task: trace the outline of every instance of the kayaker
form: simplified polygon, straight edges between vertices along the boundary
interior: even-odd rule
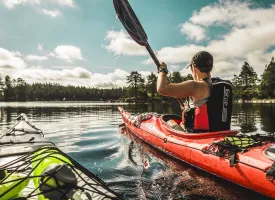
[[[179,126],[174,126],[178,130],[182,129],[189,132],[200,132],[215,131],[230,130],[232,107],[232,85],[230,81],[222,80],[218,78],[212,78],[210,73],[213,68],[213,56],[208,52],[204,51],[200,51],[193,56],[188,68],[191,67],[192,75],[194,80],[190,80],[179,83],[169,83],[167,77],[168,71],[166,63],[161,63],[158,76],[157,87],[158,93],[164,96],[168,96],[178,98],[187,98],[182,115],[182,121]],[[168,121],[173,127],[175,122]]]

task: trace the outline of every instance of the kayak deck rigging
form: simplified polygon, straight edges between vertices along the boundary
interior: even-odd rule
[[[107,184],[94,174],[57,148],[55,144],[45,139],[42,131],[30,123],[25,114],[21,114],[17,119],[18,120],[12,128],[0,134],[0,200],[9,200],[14,199],[49,200],[85,200],[122,199],[121,195],[111,190]]]
[[[59,196],[59,200],[71,198],[73,197],[68,197],[68,194],[73,191],[79,193],[76,195],[83,196],[79,199],[88,199],[86,200],[95,199],[118,199],[119,195],[111,190],[109,189],[108,185],[92,173],[77,162],[55,147],[44,147],[12,161],[2,166],[1,167],[2,171],[5,170],[7,174],[5,178],[0,181],[0,189],[1,186],[14,183],[13,186],[0,195],[0,199],[1,199],[10,192],[16,191],[18,186],[23,183],[27,180],[30,181],[29,185],[35,186],[33,187],[27,187],[21,191],[21,196],[19,193],[19,197],[27,199],[37,199],[40,195],[50,196],[52,192],[54,196]],[[67,168],[71,170],[78,180],[74,183],[72,183],[71,178],[68,174],[62,178],[49,173],[45,174],[37,175],[35,171],[42,167],[43,164],[48,163],[50,158],[56,159],[59,162],[65,163]],[[45,185],[50,178],[54,178],[58,180],[57,182],[64,182],[57,187],[52,185],[43,190],[41,189],[44,184]],[[10,177],[14,175],[17,174],[18,178],[10,181]],[[36,185],[38,182],[39,186],[35,187]],[[69,164],[67,160],[71,161]],[[57,170],[55,173],[59,171]]]

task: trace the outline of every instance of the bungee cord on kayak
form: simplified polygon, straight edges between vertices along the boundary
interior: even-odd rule
[[[111,190],[107,184],[91,172],[57,148],[54,143],[47,140],[43,136],[42,130],[37,128],[29,122],[25,114],[21,114],[17,119],[17,121],[13,127],[3,133],[0,143],[1,148],[0,151],[0,200],[21,200],[25,199],[42,200],[85,200],[122,199],[121,195]],[[4,158],[12,158],[6,160]]]
[[[64,200],[62,199],[81,200],[120,199],[119,194],[116,193],[109,189],[106,183],[101,180],[96,176],[71,158],[55,147],[44,147],[21,157],[2,166],[1,167],[1,173],[5,172],[0,181],[0,199],[16,199],[20,197],[20,199],[47,199],[52,200],[57,199]],[[32,188],[28,185],[32,182],[35,187]]]
[[[258,134],[249,136],[242,134],[238,134],[240,135],[232,136],[226,136],[224,140],[217,142],[213,142],[208,148],[205,152],[211,154],[228,159],[229,159],[230,167],[232,167],[240,161],[236,158],[237,153],[241,152],[245,152],[249,151],[249,148],[262,146],[266,144],[266,143],[275,142],[275,138],[274,135],[269,136],[267,135],[262,135]],[[272,148],[267,148],[265,152],[266,155],[273,160],[275,159],[274,153],[274,149]],[[272,172],[271,175],[274,179],[275,177],[273,168],[269,170],[273,170],[273,174]],[[265,170],[269,175],[270,176],[270,172],[268,172]]]

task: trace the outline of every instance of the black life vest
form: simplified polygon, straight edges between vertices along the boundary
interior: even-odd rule
[[[231,82],[227,80],[223,80],[219,78],[212,78],[212,91],[208,101],[207,104],[208,115],[210,131],[215,131],[230,130],[231,126],[231,119],[233,103],[232,102],[232,84]]]
[[[185,109],[183,114],[184,118],[184,123],[185,127],[188,132],[200,132],[217,131],[230,130],[232,110],[232,83],[227,80],[223,80],[219,78],[212,78],[212,87],[210,96],[208,97],[208,101],[203,105],[199,107]],[[202,129],[198,129],[195,127],[208,127],[208,130]],[[204,124],[207,123],[209,124]]]

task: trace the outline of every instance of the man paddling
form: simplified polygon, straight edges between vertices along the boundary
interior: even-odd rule
[[[204,51],[200,51],[193,56],[191,62],[188,66],[191,68],[192,74],[194,80],[190,80],[179,83],[169,83],[167,76],[168,71],[166,63],[162,63],[159,69],[159,73],[157,85],[157,89],[158,93],[164,96],[168,96],[178,98],[186,98],[186,100],[182,115],[182,121],[180,124],[184,131],[193,132],[202,132],[215,131],[230,130],[231,117],[232,111],[232,85],[230,81],[222,80],[218,78],[211,78],[211,73],[213,66],[213,56],[208,52]],[[179,130],[180,126],[175,126],[175,122],[168,122],[177,128]]]

